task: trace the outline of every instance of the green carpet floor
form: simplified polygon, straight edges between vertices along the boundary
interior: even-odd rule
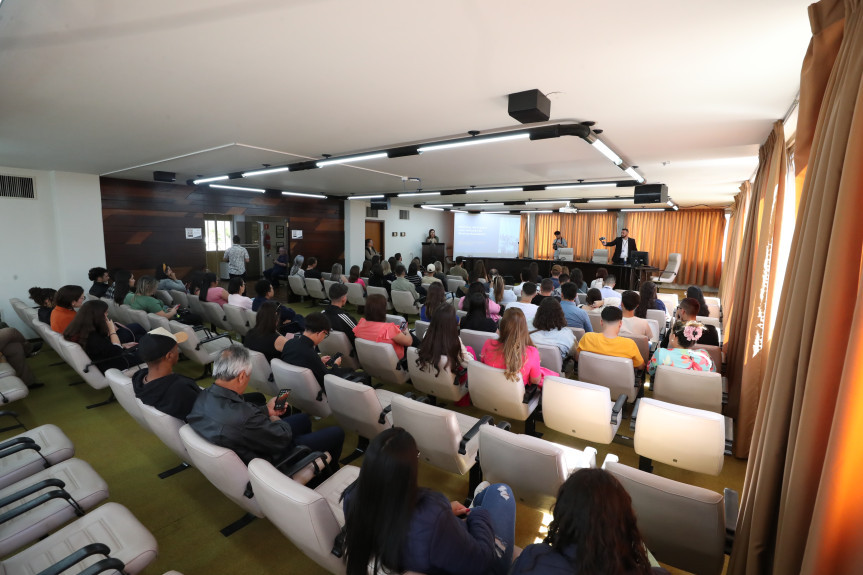
[[[88,411],[85,406],[108,398],[109,390],[94,390],[85,384],[69,386],[80,379],[68,365],[51,365],[61,360],[48,346],[30,361],[38,380],[46,386],[35,390],[25,399],[7,406],[19,413],[23,422],[30,427],[51,423],[58,425],[74,443],[77,457],[89,462],[110,486],[110,500],[127,506],[155,536],[159,545],[159,557],[144,573],[157,575],[173,569],[188,575],[207,574],[326,573],[300,552],[267,519],[259,519],[226,539],[218,531],[242,516],[244,512],[219,492],[196,470],[190,469],[163,480],[156,475],[179,464],[176,456],[153,435],[139,426],[117,402]],[[724,486],[741,491],[745,472],[745,462],[726,456],[724,469],[717,478],[689,472],[656,463],[655,474],[721,492]],[[451,475],[421,463],[420,484],[443,492],[452,499],[464,499],[469,478]],[[542,536],[543,511],[518,504],[516,542],[522,548]],[[610,452],[617,454],[623,464],[636,466],[638,458],[631,447],[614,443],[610,445],[593,445],[598,451],[597,464]],[[537,430],[544,433],[544,439],[580,449],[592,444],[547,429],[539,422]],[[200,367],[188,360],[178,363],[176,371],[194,377],[200,374]],[[306,314],[317,308],[308,303],[290,304],[300,313]],[[357,442],[356,435],[348,434],[343,454],[353,450]],[[484,414],[471,406],[455,410],[478,417]],[[314,429],[336,424],[333,418],[314,422]],[[513,422],[513,432],[523,432],[523,423]],[[21,432],[17,430],[1,434],[0,441]],[[410,388],[387,387],[393,391],[404,392]],[[624,421],[620,430],[628,430],[628,421]],[[202,386],[210,385],[212,380],[202,380]],[[352,465],[361,465],[361,458]]]

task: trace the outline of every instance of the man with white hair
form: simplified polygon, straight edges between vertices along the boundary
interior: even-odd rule
[[[337,470],[344,440],[344,431],[338,427],[328,427],[312,432],[310,418],[304,413],[284,417],[288,405],[279,410],[275,406],[276,398],[272,398],[265,406],[257,406],[245,401],[242,395],[248,385],[251,369],[251,361],[249,351],[241,345],[232,345],[221,352],[214,364],[213,370],[214,384],[200,393],[186,420],[205,441],[233,450],[247,465],[252,459],[261,458],[276,464],[284,459],[296,445],[308,446],[312,451],[328,452],[332,456],[331,465],[333,470]]]

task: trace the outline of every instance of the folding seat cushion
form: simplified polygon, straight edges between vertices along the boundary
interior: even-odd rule
[[[56,425],[46,424],[17,435],[0,443],[0,488],[4,488],[40,471],[52,465],[71,458],[75,452],[73,444],[68,438]],[[33,445],[39,446],[39,450],[33,449]],[[3,456],[4,452],[9,455]]]

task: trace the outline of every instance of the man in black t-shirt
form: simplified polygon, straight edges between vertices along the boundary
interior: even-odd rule
[[[304,275],[305,278],[322,279],[322,275],[321,271],[317,269],[317,259],[314,257],[310,257],[306,259],[307,266]]]
[[[157,328],[142,336],[137,348],[139,358],[147,364],[147,369],[136,372],[132,378],[134,393],[142,402],[178,419],[185,420],[201,390],[193,379],[173,373],[173,366],[178,362],[179,356],[178,343],[186,341],[187,335],[181,332],[174,335],[163,328]]]
[[[335,283],[330,286],[328,294],[330,301],[330,305],[325,308],[323,312],[330,322],[332,330],[339,331],[345,334],[353,348],[355,337],[353,330],[358,321],[354,318],[343,309],[347,301],[348,288],[345,284]]]
[[[306,326],[303,334],[288,341],[284,346],[281,357],[282,361],[295,366],[310,369],[322,389],[324,389],[324,377],[328,372],[343,377],[347,377],[353,374],[352,370],[339,367],[343,359],[339,358],[334,362],[334,366],[328,369],[325,363],[331,358],[327,356],[319,357],[315,347],[322,342],[329,334],[332,328],[326,315],[322,312],[310,314],[306,318]]]

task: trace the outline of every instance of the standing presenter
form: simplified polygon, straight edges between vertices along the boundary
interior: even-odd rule
[[[555,231],[554,236],[555,238],[553,242],[553,259],[555,260],[559,259],[559,254],[558,252],[560,248],[567,248],[568,246],[566,240],[562,236],[560,231]]]
[[[615,250],[611,261],[616,264],[622,264],[629,263],[630,259],[637,250],[635,239],[629,237],[629,229],[623,228],[620,236],[610,242],[606,242],[604,237],[600,238],[600,241],[604,247],[614,246]]]
[[[436,235],[436,233],[434,229],[430,229],[428,233],[427,237],[425,240],[426,243],[438,243],[440,242],[440,238]]]

